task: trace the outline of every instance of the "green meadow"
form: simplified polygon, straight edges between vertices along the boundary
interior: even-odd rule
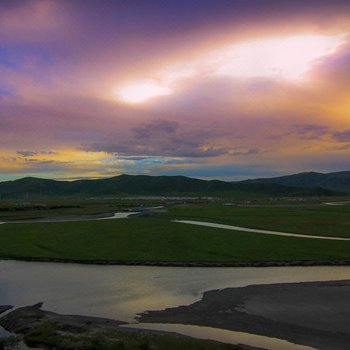
[[[350,242],[276,236],[234,231],[203,227],[171,222],[167,217],[138,217],[125,219],[81,222],[14,224],[0,225],[0,255],[10,257],[24,257],[96,260],[149,261],[185,261],[238,262],[292,260],[327,260],[350,259]]]
[[[270,230],[284,232],[317,235],[346,237],[350,237],[350,205],[342,206],[332,206],[316,204],[312,205],[304,205],[270,206],[266,205],[254,206],[230,206],[214,203],[216,204],[202,204],[171,207],[165,216],[171,219],[176,219],[199,220],[233,225],[251,228]]]
[[[26,200],[0,200],[0,221],[25,220],[35,218],[40,218],[62,216],[87,215],[109,213],[128,210],[129,208],[141,206],[157,206],[162,204],[162,201],[157,199],[152,200],[148,199],[136,199],[128,198],[114,199],[92,198],[91,199],[77,198],[52,199],[44,198],[46,199]]]
[[[111,220],[43,223],[21,223],[0,225],[0,256],[90,260],[155,261],[173,261],[240,262],[293,260],[329,260],[350,259],[350,242],[276,236],[189,225],[171,222],[175,219],[206,221],[252,228],[304,234],[329,236],[350,237],[350,206],[333,206],[321,205],[316,201],[312,203],[295,203],[279,201],[272,204],[268,201],[256,203],[252,205],[225,205],[224,201],[208,202],[201,200],[178,200],[167,205],[165,211],[154,215]],[[17,203],[2,201],[0,207],[9,209],[0,212],[0,221],[50,217],[94,214],[130,210],[136,206],[152,206],[166,203],[159,199],[145,200],[136,199],[50,200],[22,206]]]

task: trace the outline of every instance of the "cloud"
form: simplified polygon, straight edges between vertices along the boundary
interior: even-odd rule
[[[243,179],[261,177],[267,177],[283,175],[287,174],[280,169],[278,170],[272,170],[268,164],[260,162],[262,163],[248,164],[233,163],[219,164],[195,164],[191,163],[175,165],[176,166],[159,166],[153,169],[153,173],[159,175],[179,175],[179,174],[191,177],[210,179],[220,179],[228,181],[238,181]]]
[[[51,155],[56,153],[52,151],[37,151],[23,150],[21,151],[17,151],[16,153],[21,156],[26,157],[32,157],[38,155]]]
[[[254,155],[261,152],[256,148],[240,146],[241,139],[239,136],[235,141],[235,131],[230,127],[224,126],[217,122],[214,126],[212,123],[190,123],[173,121],[161,119],[156,119],[141,124],[116,137],[110,136],[109,140],[91,144],[84,146],[83,149],[87,151],[102,151],[125,159],[155,157],[196,158],[211,158],[225,156],[229,157]]]
[[[133,132],[137,138],[148,139],[152,138],[153,137],[157,137],[160,135],[174,135],[179,127],[179,123],[175,121],[163,120],[155,120],[137,127],[136,127],[132,129]]]
[[[229,155],[236,156],[241,156],[256,155],[262,153],[263,151],[257,148],[243,149],[245,148],[236,148],[238,149],[233,149],[228,152]]]
[[[328,135],[330,131],[328,126],[324,125],[312,124],[306,124],[302,125],[295,125],[294,128],[296,134],[305,139],[310,140],[316,140],[321,138],[326,135]]]
[[[339,142],[350,142],[350,129],[345,130],[340,132],[335,132],[333,135],[333,139]]]
[[[144,173],[166,172],[167,168],[180,172],[189,169],[197,176],[203,173],[229,176],[229,164],[246,169],[249,164],[268,163],[271,171],[279,172],[282,163],[299,170],[298,160],[306,153],[304,165],[314,157],[321,157],[320,164],[326,164],[327,159],[343,159],[344,145],[349,139],[350,44],[344,44],[331,55],[323,56],[309,63],[304,81],[287,81],[274,76],[256,77],[231,74],[224,76],[215,75],[222,63],[229,64],[231,70],[235,57],[215,57],[231,48],[245,43],[270,42],[277,36],[286,38],[305,36],[327,37],[350,31],[349,17],[350,3],[344,0],[277,1],[273,0],[223,1],[203,0],[200,7],[197,0],[179,1],[111,1],[102,6],[96,0],[38,0],[18,1],[0,1],[0,156],[7,158],[1,169],[15,173],[30,171],[57,175],[98,176],[130,171]],[[173,83],[173,93],[138,105],[128,105],[117,100],[114,92],[117,87],[137,79],[152,79],[159,85]],[[211,55],[221,63],[213,69]],[[254,66],[260,55],[252,55]],[[266,62],[269,50],[263,49]],[[333,148],[332,155],[324,151]],[[273,53],[279,57],[278,49]]]

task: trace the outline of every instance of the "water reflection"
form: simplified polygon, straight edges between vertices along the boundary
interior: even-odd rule
[[[263,336],[240,332],[231,331],[227,330],[209,327],[178,324],[138,323],[140,324],[128,325],[126,327],[157,330],[173,332],[202,339],[207,339],[219,341],[231,344],[245,344],[250,346],[272,350],[316,350],[315,348],[291,343],[281,339]]]
[[[132,321],[135,315],[146,310],[157,310],[180,305],[190,304],[200,299],[203,292],[207,290],[243,286],[254,284],[313,281],[350,279],[350,266],[324,267],[279,267],[257,268],[196,268],[162,267],[118,266],[106,266],[48,263],[5,261],[0,261],[0,304],[12,304],[17,307],[42,302],[45,309],[62,313],[72,313],[108,317],[126,321]]]

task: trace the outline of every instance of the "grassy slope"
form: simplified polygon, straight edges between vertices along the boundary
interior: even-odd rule
[[[127,219],[85,222],[80,222],[4,225],[0,225],[0,255],[61,258],[72,259],[89,259],[173,261],[245,261],[268,260],[300,260],[350,259],[350,242],[343,242],[272,236],[250,233],[245,233],[173,223],[166,218],[131,218]]]
[[[290,207],[251,207],[225,206],[221,204],[211,204],[207,205],[185,206],[172,207],[166,216],[171,218],[201,220],[235,225],[245,227],[287,232],[318,235],[350,237],[350,206],[312,206]]]

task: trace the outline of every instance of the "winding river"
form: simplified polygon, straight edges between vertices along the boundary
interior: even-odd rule
[[[139,313],[149,310],[158,310],[174,306],[190,304],[200,299],[204,291],[232,287],[239,287],[254,284],[338,280],[349,279],[350,273],[350,266],[308,267],[228,268],[149,267],[145,266],[105,266],[70,264],[9,261],[0,261],[0,304],[11,304],[17,307],[33,304],[39,302],[44,302],[44,309],[62,313],[101,316],[135,323],[134,317]],[[254,346],[261,346],[265,344],[267,349],[281,349],[281,344],[271,338],[253,336],[242,333],[196,327],[177,325],[159,325],[157,329],[166,329],[198,337],[202,336],[233,343],[243,343]],[[309,348],[288,343],[282,349],[300,350]]]
[[[204,291],[232,287],[240,287],[255,284],[342,280],[350,278],[350,266],[303,267],[227,268],[152,267],[142,266],[110,266],[8,261],[0,261],[0,305],[10,304],[19,307],[44,302],[44,309],[64,314],[79,314],[112,318],[133,323],[132,327],[172,331],[200,338],[206,338],[236,344],[240,343],[272,350],[309,350],[313,348],[287,342],[283,340],[227,330],[187,325],[161,324],[140,324],[135,321],[137,314],[150,310],[159,310],[170,307],[190,304],[200,299]],[[350,238],[311,236],[245,228],[197,221],[173,220],[179,223],[215,227],[225,229],[307,238],[345,240]],[[93,216],[39,219],[27,222],[51,222],[89,220],[101,220],[125,218],[135,213],[128,212],[99,217]],[[0,336],[8,336],[7,332],[0,327]]]

